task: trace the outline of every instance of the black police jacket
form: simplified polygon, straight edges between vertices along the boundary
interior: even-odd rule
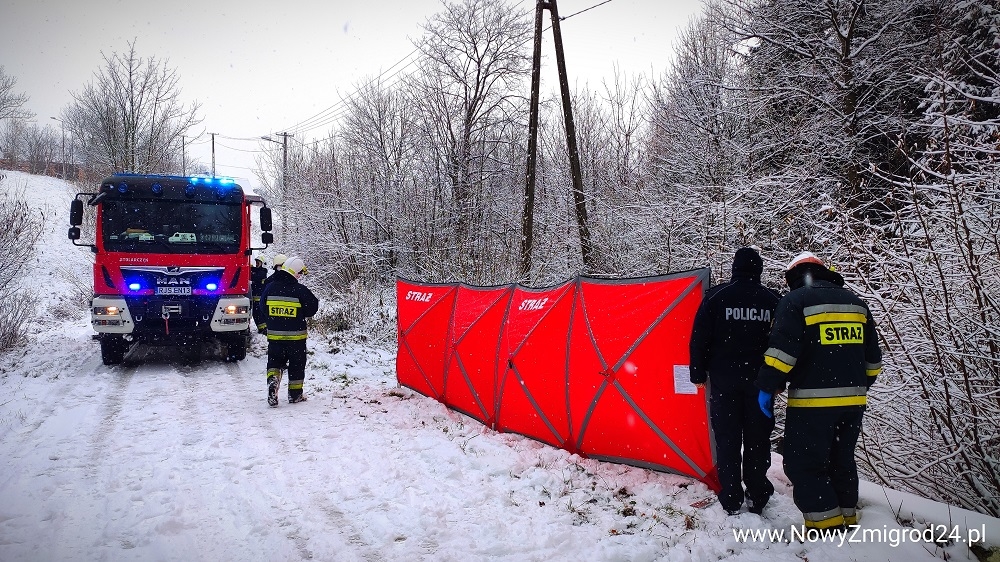
[[[777,292],[760,284],[756,277],[735,275],[729,282],[715,286],[707,292],[695,316],[690,343],[690,379],[692,383],[704,383],[710,378],[713,391],[723,391],[747,386],[751,387],[763,360],[773,315],[780,296]]]
[[[756,381],[756,387],[773,394],[781,392],[788,386],[788,407],[862,406],[866,404],[866,391],[875,381],[882,367],[876,327],[869,308],[859,297],[845,287],[839,274],[828,270],[818,273],[819,277],[790,292],[779,303],[764,360]]]
[[[305,340],[307,336],[306,318],[311,317],[318,311],[319,299],[307,288],[298,282],[295,277],[284,271],[278,271],[270,277],[271,281],[264,286],[258,306],[262,318],[266,319],[267,339],[273,341]]]

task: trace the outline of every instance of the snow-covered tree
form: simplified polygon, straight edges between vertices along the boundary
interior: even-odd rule
[[[121,171],[141,173],[180,172],[181,135],[200,122],[197,101],[185,106],[182,101],[179,75],[168,64],[153,57],[144,58],[139,55],[134,41],[129,43],[126,52],[104,55],[104,66],[95,73],[93,80],[79,91],[71,93],[74,100],[62,113],[62,119],[68,129],[81,143],[84,162],[100,174]]]
[[[898,148],[911,165],[907,175],[886,176],[894,185],[892,201],[893,220],[882,229],[867,229],[868,239],[855,245],[870,249],[879,266],[863,282],[881,310],[881,328],[885,338],[888,363],[897,367],[889,373],[889,390],[877,393],[876,422],[870,425],[864,453],[872,471],[889,484],[992,515],[1000,515],[1000,431],[997,426],[1000,412],[1000,256],[1000,31],[1000,13],[992,3],[972,0],[941,3],[929,31],[931,49],[915,75],[925,87],[921,103],[922,118],[899,141]]]

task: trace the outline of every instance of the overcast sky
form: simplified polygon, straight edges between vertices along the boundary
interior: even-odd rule
[[[200,102],[203,122],[193,134],[216,132],[216,173],[252,179],[253,153],[261,149],[260,142],[245,140],[288,130],[296,133],[296,140],[306,142],[326,135],[329,125],[305,131],[295,127],[334,105],[360,81],[406,65],[414,51],[412,40],[422,36],[421,24],[442,8],[441,0],[391,0],[383,2],[355,0],[287,0],[283,2],[252,0],[0,0],[0,63],[18,82],[15,89],[31,97],[26,108],[36,114],[36,122],[60,126],[53,120],[71,100],[70,91],[81,91],[102,65],[102,54],[126,51],[128,41],[135,39],[138,55],[166,60],[179,74],[184,100]],[[612,75],[615,63],[627,74],[661,72],[671,59],[673,38],[701,8],[702,0],[557,0],[562,26],[569,78],[595,86]],[[207,133],[190,146],[188,159],[196,158],[208,166],[212,160]],[[543,43],[546,68],[555,68],[551,33],[546,32]],[[552,74],[543,77],[542,91],[554,91],[559,87]],[[508,0],[531,11],[536,4],[531,0]]]

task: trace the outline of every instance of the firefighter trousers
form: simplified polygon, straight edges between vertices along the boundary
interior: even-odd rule
[[[288,396],[291,401],[302,395],[306,361],[306,340],[268,340],[267,374],[269,384],[276,371],[288,368]]]
[[[856,445],[861,431],[864,406],[839,406],[835,407],[788,407],[786,415],[783,464],[786,475],[793,486],[793,501],[802,513],[807,527],[823,529],[845,524],[845,517],[854,518],[859,492],[859,480],[855,454]]]
[[[749,507],[759,513],[775,491],[766,474],[770,464],[770,436],[774,426],[774,420],[763,415],[757,401],[758,389],[745,384],[752,390],[741,388],[721,390],[712,387],[710,398],[711,421],[716,443],[717,470],[721,487],[718,497],[721,505],[726,511],[738,511],[746,498]]]

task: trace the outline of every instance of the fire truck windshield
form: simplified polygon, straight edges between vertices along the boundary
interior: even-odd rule
[[[239,252],[241,229],[241,205],[236,204],[194,201],[146,200],[135,199],[131,200],[109,200],[102,203],[101,223],[105,250],[144,253],[174,253],[229,254]]]

